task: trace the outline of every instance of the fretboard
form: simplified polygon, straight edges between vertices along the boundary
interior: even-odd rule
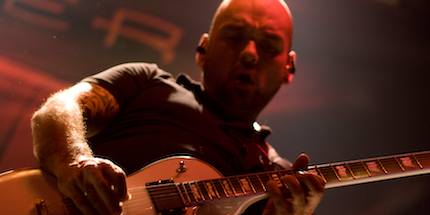
[[[430,173],[430,151],[425,152],[414,153],[360,160],[310,166],[307,170],[322,177],[326,183],[325,189],[330,188],[383,180]],[[218,179],[168,184],[156,187],[151,187],[151,192],[160,194],[160,197],[165,198],[166,196],[173,197],[179,202],[180,201],[186,206],[197,205],[203,202],[234,197],[262,194],[266,193],[266,182],[273,178],[281,188],[285,188],[284,184],[280,182],[279,178],[286,174],[292,174],[293,170],[282,170],[259,173],[227,177]],[[173,204],[170,198],[169,204]],[[150,195],[155,197],[158,195]]]
[[[326,183],[325,187],[326,189],[331,188],[364,183],[410,176],[430,173],[430,151],[423,152],[404,154],[393,156],[389,156],[367,159],[336,163],[310,166],[309,171],[316,173],[324,179]]]

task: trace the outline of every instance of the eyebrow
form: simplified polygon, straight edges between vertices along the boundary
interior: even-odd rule
[[[246,30],[247,27],[245,25],[236,23],[229,23],[222,25],[219,29],[220,31],[229,30],[234,30],[241,31]]]
[[[246,24],[232,23],[228,23],[223,25],[218,29],[221,31],[229,30],[240,31],[246,31],[247,27]],[[263,26],[263,27],[258,28],[262,30],[263,34],[261,34],[265,37],[273,39],[281,39],[282,41],[282,36],[278,34],[273,32],[273,29],[266,27]]]

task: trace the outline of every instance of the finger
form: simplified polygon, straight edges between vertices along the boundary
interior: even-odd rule
[[[119,209],[116,211],[111,209],[110,205],[106,204],[106,203],[103,198],[101,193],[95,186],[94,188],[90,188],[85,191],[84,194],[85,195],[87,199],[97,211],[100,214],[118,214],[120,213]]]
[[[291,207],[293,212],[298,214],[302,214],[306,205],[306,200],[305,196],[306,194],[303,189],[302,186],[296,177],[292,175],[286,175],[281,178],[281,181],[287,185],[290,191],[292,197],[290,201]]]
[[[85,214],[95,215],[99,213],[95,210],[87,199],[84,195],[82,190],[84,190],[85,189],[81,181],[81,175],[79,174],[69,174],[70,177],[64,178],[58,180],[58,187],[62,194],[73,202],[73,205],[80,211]]]
[[[84,168],[83,173],[85,179],[85,183],[86,183],[84,192],[88,193],[86,196],[88,200],[93,206],[100,214],[119,214],[121,211],[118,200],[113,193],[110,185],[107,180],[103,176],[103,165],[97,165],[97,169],[90,166],[89,168]]]
[[[73,202],[76,207],[84,214],[89,215],[99,215],[99,214],[96,209],[95,209],[87,198],[81,190],[77,187],[76,187],[70,192],[70,198]]]
[[[276,211],[272,214],[289,214],[290,204],[290,203],[286,201],[282,194],[282,193],[277,184],[274,180],[269,180],[266,185],[267,191],[270,195],[270,200],[273,205],[274,208],[271,208],[271,210],[275,210]]]
[[[297,178],[300,182],[303,185],[311,192],[322,192],[324,191],[325,181],[319,176],[312,173],[306,172],[298,172],[296,175]]]
[[[125,193],[118,196],[117,191],[117,187],[122,187],[123,190],[126,190],[125,183],[125,176],[122,174],[115,171],[109,166],[105,166],[105,163],[101,165],[102,171],[102,176],[99,180],[99,183],[96,184],[96,188],[101,198],[113,214],[120,214],[121,212],[120,202],[127,197],[126,191],[122,191]]]
[[[305,208],[304,207],[306,214],[312,214],[315,210],[318,205],[321,201],[323,197],[324,193],[324,185],[325,183],[323,179],[318,176],[314,175],[310,173],[307,173],[303,174],[299,174],[297,177],[301,184],[305,186],[307,190],[306,200],[307,204]]]
[[[296,159],[293,165],[293,170],[302,169],[307,169],[307,168],[309,164],[310,159],[309,156],[303,153],[299,155]]]
[[[102,171],[106,179],[111,182],[111,189],[116,196],[116,198],[120,201],[124,201],[130,198],[127,192],[126,179],[126,175],[124,171],[121,168],[117,166],[112,163],[113,166],[107,166],[107,169],[112,168],[113,171]]]

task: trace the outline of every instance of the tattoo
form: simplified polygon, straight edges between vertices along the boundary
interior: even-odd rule
[[[119,107],[117,102],[113,95],[103,88],[97,85],[93,85],[93,90],[89,93],[85,94],[81,97],[81,101],[84,106],[84,114],[87,121],[97,121],[106,116],[108,116],[117,111]]]

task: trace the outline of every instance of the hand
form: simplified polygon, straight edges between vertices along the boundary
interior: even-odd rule
[[[309,215],[313,214],[317,206],[322,199],[324,192],[324,187],[325,183],[323,179],[317,175],[306,172],[299,172],[293,175],[284,175],[280,180],[288,186],[291,197],[286,199],[282,195],[281,191],[274,180],[270,180],[267,184],[267,190],[271,197],[269,200],[263,213],[265,215]],[[293,170],[302,169],[306,169],[309,163],[309,158],[306,154],[301,154],[294,163],[292,168]]]
[[[71,199],[79,210],[85,215],[112,214],[122,214],[121,202],[127,200],[128,196],[126,187],[125,174],[123,170],[112,162],[106,159],[97,158],[81,157],[78,161],[71,163],[68,168],[62,169],[57,172],[57,180],[60,191],[67,197]]]

